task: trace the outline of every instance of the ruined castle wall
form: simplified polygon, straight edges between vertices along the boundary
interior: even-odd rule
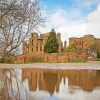
[[[69,45],[74,44],[76,46],[77,50],[81,50],[83,47],[83,43],[82,38],[69,38]]]
[[[36,53],[37,43],[38,34],[36,33],[31,33],[31,36],[29,42],[29,55],[33,55],[32,54]]]
[[[57,33],[58,46],[59,49],[58,50],[60,54],[61,52],[62,45],[61,40],[61,33]]]
[[[24,42],[22,44],[22,54],[25,55],[29,55],[29,44],[28,44]]]
[[[95,39],[93,35],[86,35],[82,38],[83,42],[83,49],[87,49],[91,47],[90,46],[95,44]]]
[[[93,37],[95,36],[88,34],[90,35],[84,35],[84,37],[80,38],[69,38],[69,45],[74,44],[76,46],[77,50],[83,50],[81,49],[85,50],[89,49],[91,46],[91,45],[95,45],[96,43],[97,48],[100,44],[99,40],[100,42],[100,40],[95,38]]]
[[[100,56],[100,39],[96,39],[96,50],[98,55]]]
[[[60,53],[56,53],[46,54],[35,54],[31,56],[21,56],[17,57],[16,61],[17,59],[17,62],[24,62],[22,63],[27,62],[31,62],[29,61],[34,62],[44,62],[59,63],[65,63],[69,61],[75,61],[79,60],[82,61],[86,61],[88,57],[88,56],[87,52],[83,51],[81,53],[75,52]]]

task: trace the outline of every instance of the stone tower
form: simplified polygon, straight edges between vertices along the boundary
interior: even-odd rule
[[[58,48],[59,53],[61,53],[62,46],[61,39],[61,33],[57,33],[58,46],[59,50]]]
[[[28,55],[29,54],[31,56],[35,54],[44,54],[44,47],[47,40],[48,36],[50,32],[49,32],[47,33],[46,33],[38,35],[38,33],[31,33],[30,40],[29,38],[29,43],[28,44],[25,42],[23,42],[22,49],[22,51],[24,55]],[[61,53],[62,47],[61,37],[61,33],[57,33],[57,35],[54,29],[52,29],[51,32],[54,32],[56,35],[58,42],[59,50],[58,48],[59,53]]]

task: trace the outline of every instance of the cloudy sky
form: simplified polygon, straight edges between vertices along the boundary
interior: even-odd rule
[[[40,2],[43,7],[43,11],[44,15],[46,18],[46,27],[41,29],[41,32],[47,32],[51,30],[51,28],[55,28],[56,33],[57,32],[60,32],[62,35],[62,39],[63,41],[67,39],[67,41],[69,37],[80,37],[84,35],[85,34],[93,34],[95,37],[100,38],[100,0],[40,0]]]

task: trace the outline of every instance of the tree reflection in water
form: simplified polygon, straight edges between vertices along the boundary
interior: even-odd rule
[[[18,77],[19,72],[18,74],[17,70],[11,69],[1,69],[0,72],[0,100],[20,100],[21,98],[21,91],[22,91],[24,90],[21,90],[23,87],[23,85],[21,81]],[[25,91],[24,91],[24,95],[25,95]]]
[[[0,100],[49,100],[63,100],[61,99],[68,100],[100,100],[96,98],[100,98],[100,71],[92,70],[59,70],[37,69],[29,68],[25,68],[23,69],[1,69],[0,72]],[[97,96],[92,96],[94,95],[96,95]],[[77,97],[77,99],[74,98]],[[88,99],[85,98],[88,97]],[[89,96],[90,94],[91,96]],[[83,96],[80,96],[81,95]],[[81,99],[82,98],[84,99]]]

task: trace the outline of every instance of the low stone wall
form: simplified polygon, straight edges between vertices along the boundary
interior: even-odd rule
[[[27,56],[23,55],[20,55],[15,58],[15,62],[20,63],[25,63],[29,60]]]
[[[83,51],[79,53],[78,58],[80,61],[86,61],[89,55],[88,54],[86,51]]]
[[[44,54],[40,54],[29,56],[23,56],[23,55],[16,57],[16,61],[20,63],[33,62],[44,62],[59,63],[66,63],[66,62],[79,60],[80,61],[86,61],[88,57],[88,56],[87,52],[83,51],[81,52],[72,52],[62,53],[58,53]]]
[[[80,54],[77,52],[67,52],[67,53],[53,54],[45,54],[45,62],[49,62],[60,63],[66,63],[66,62],[79,60],[80,61],[86,61],[88,56],[86,52],[81,52]]]

